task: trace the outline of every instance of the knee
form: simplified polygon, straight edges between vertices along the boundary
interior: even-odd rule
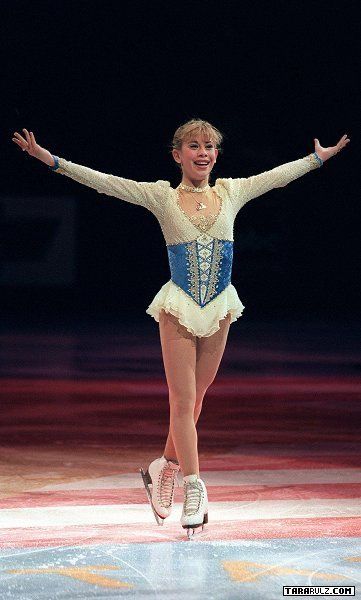
[[[169,393],[169,397],[170,409],[171,417],[181,417],[186,416],[193,415],[196,399],[192,393],[186,394],[184,392],[180,394]]]
[[[197,388],[196,393],[195,408],[195,412],[200,412],[202,407],[204,397],[208,386],[203,386],[199,388]]]
[[[202,403],[204,397],[208,389],[213,382],[215,378],[208,380],[206,381],[208,382],[198,382],[196,386],[196,402],[197,404]]]

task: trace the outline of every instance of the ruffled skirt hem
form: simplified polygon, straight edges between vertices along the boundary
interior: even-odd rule
[[[230,284],[214,299],[202,308],[179,287],[170,279],[166,284],[164,284],[148,307],[146,313],[152,316],[158,323],[161,310],[170,313],[176,317],[181,325],[184,325],[189,332],[198,337],[208,337],[220,329],[219,321],[226,317],[228,313],[231,315],[230,323],[234,322],[241,316],[244,309],[245,308],[238,296],[237,292],[234,286]]]

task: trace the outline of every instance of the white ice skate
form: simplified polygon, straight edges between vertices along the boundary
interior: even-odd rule
[[[196,473],[183,478],[184,484],[184,498],[183,509],[181,519],[181,523],[182,527],[187,529],[187,535],[189,540],[193,536],[197,527],[202,527],[202,532],[205,524],[208,523],[208,500],[207,491],[203,480],[198,477]]]
[[[177,475],[180,469],[179,465],[169,460],[163,456],[152,461],[145,473],[142,468],[140,471],[149,501],[158,525],[163,525],[164,519],[170,515],[172,509],[174,497],[174,485],[176,479],[179,486]]]

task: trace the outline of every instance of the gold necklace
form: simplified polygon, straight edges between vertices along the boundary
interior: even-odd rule
[[[195,187],[191,186],[188,186],[182,183],[180,183],[178,187],[184,190],[184,191],[193,192],[199,193],[207,191],[210,187],[208,184],[202,188]],[[197,211],[207,208],[207,205],[195,199],[195,200],[197,204],[197,208],[196,206]]]

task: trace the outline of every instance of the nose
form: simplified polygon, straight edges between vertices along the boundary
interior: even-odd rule
[[[207,151],[204,149],[200,149],[199,152],[199,156],[207,156]]]

